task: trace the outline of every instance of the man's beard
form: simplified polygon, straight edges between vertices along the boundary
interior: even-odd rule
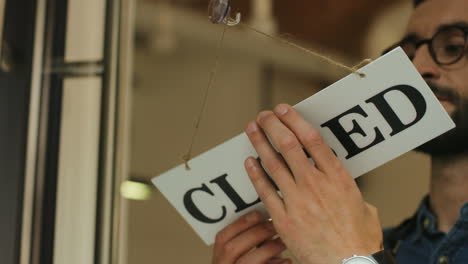
[[[430,82],[428,84],[434,93],[445,97],[448,101],[456,106],[456,111],[450,115],[457,127],[415,149],[416,150],[434,156],[438,156],[440,157],[461,154],[468,151],[468,99],[457,93],[454,89],[441,87]]]

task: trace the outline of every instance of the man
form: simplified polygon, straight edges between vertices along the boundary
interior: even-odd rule
[[[392,252],[399,264],[440,263],[468,263],[468,51],[467,47],[468,17],[468,0],[424,0],[415,2],[416,7],[408,25],[406,37],[398,45],[402,46],[416,67],[435,93],[457,125],[456,129],[423,146],[419,149],[432,155],[432,172],[430,192],[414,216],[398,227],[386,231],[383,238],[376,209],[364,201],[352,178],[322,139],[316,130],[288,105],[278,105],[273,112],[266,111],[259,114],[256,120],[247,125],[246,132],[260,157],[265,168],[284,194],[280,198],[255,159],[247,159],[245,165],[250,178],[273,220],[267,223],[255,212],[240,218],[217,234],[212,264],[257,263],[287,264],[292,262],[279,256],[287,247],[301,264],[341,263],[346,259],[345,263],[371,263],[377,258],[377,263],[391,263],[391,258],[381,258],[383,246]],[[280,157],[268,141],[267,134],[282,153]],[[309,163],[302,146],[309,152],[316,165]],[[374,257],[374,259],[358,258],[348,259],[354,255]]]

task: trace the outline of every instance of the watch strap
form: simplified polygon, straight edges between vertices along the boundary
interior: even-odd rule
[[[392,252],[385,250],[383,250],[371,255],[377,262],[379,264],[397,264],[397,263],[394,257],[391,253]]]

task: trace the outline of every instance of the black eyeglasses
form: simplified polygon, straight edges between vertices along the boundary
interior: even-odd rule
[[[435,62],[440,65],[449,65],[458,62],[467,52],[467,43],[468,27],[453,25],[442,27],[431,39],[419,40],[417,36],[412,35],[405,38],[384,51],[383,54],[384,54],[399,46],[403,49],[409,58],[413,60],[416,52],[418,48],[425,44],[428,44],[430,54]]]

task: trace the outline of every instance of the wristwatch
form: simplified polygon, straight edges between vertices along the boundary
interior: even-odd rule
[[[341,264],[397,264],[392,254],[388,251],[383,250],[374,254],[366,256],[362,256],[354,255],[351,257],[343,260]]]

